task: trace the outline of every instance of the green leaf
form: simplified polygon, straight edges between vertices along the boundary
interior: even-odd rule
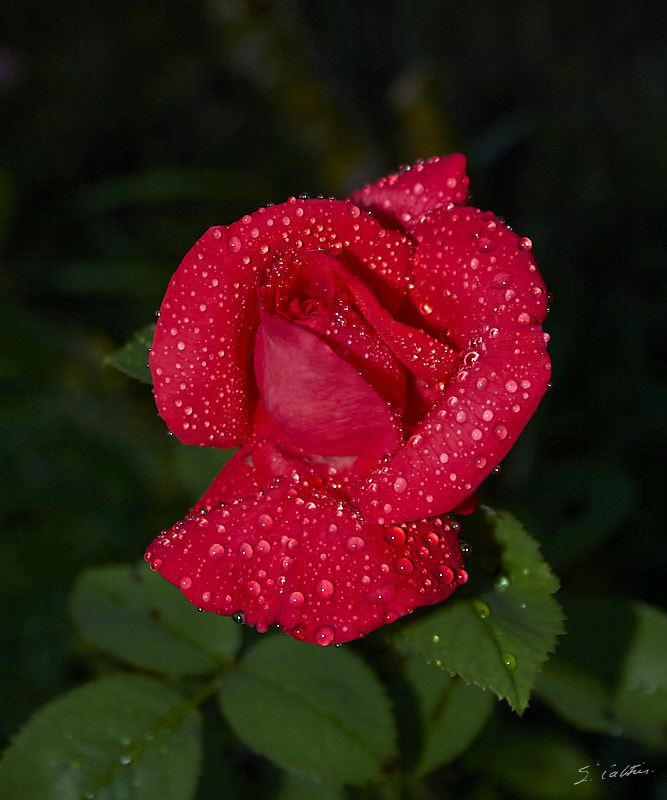
[[[302,775],[285,771],[283,780],[274,800],[321,800],[345,800],[346,796],[344,787],[340,784],[316,781]]]
[[[181,592],[142,562],[136,566],[123,565],[94,568],[84,572],[77,583],[71,604],[74,620],[83,637],[89,642],[123,660],[139,667],[173,676],[211,672],[229,663],[237,651],[240,643],[240,630],[230,619],[200,612],[185,599]]]
[[[115,800],[122,797],[132,800],[186,800],[194,794],[201,757],[201,724],[198,711],[190,707],[177,693],[155,680],[142,676],[114,675],[79,688],[59,698],[36,713],[10,745],[0,766],[0,799],[5,800],[58,800],[88,798],[99,800]]]
[[[376,676],[349,647],[328,649],[298,642],[282,634],[265,639],[253,647],[234,670],[224,676],[220,696],[223,713],[239,738],[255,751],[264,755],[279,765],[314,778],[358,785],[378,779],[395,754],[395,727],[387,697]]]
[[[508,796],[530,800],[560,800],[564,798],[581,798],[585,800],[598,797],[600,793],[600,784],[594,780],[589,768],[588,779],[585,768],[593,763],[590,754],[573,739],[569,737],[544,731],[533,726],[526,727],[522,721],[521,729],[513,730],[504,725],[501,736],[486,737],[471,752],[465,764],[473,771],[483,773],[506,790]]]
[[[568,634],[557,654],[546,667],[537,684],[537,695],[568,721],[585,730],[630,737],[655,747],[667,747],[667,614],[658,609],[639,602],[617,598],[597,599],[570,599],[564,604],[568,620]]]
[[[417,699],[422,721],[422,744],[420,757],[412,771],[416,776],[421,776],[453,760],[466,751],[485,724],[494,706],[494,696],[447,674],[417,655],[410,655],[406,661],[405,675]]]
[[[561,610],[553,595],[558,590],[558,582],[540,555],[538,545],[509,513],[500,514],[486,509],[467,522],[466,537],[473,547],[466,563],[471,578],[463,589],[459,589],[454,598],[397,626],[396,634],[398,646],[408,652],[417,652],[438,666],[484,689],[489,688],[519,713],[526,709],[537,674],[563,629]]]
[[[152,376],[148,364],[148,359],[156,324],[152,323],[145,326],[135,333],[132,339],[119,349],[104,358],[104,364],[112,366],[129,376],[146,384],[152,384]]]

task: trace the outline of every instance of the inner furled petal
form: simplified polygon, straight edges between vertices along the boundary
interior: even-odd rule
[[[458,351],[448,343],[435,338],[424,330],[393,318],[378,302],[376,298],[363,281],[348,273],[340,276],[360,314],[369,322],[382,340],[404,366],[417,378],[428,382],[447,381],[458,369],[460,358]]]
[[[308,251],[279,257],[266,271],[260,287],[261,304],[267,311],[271,311],[316,333],[341,358],[355,368],[378,394],[394,408],[404,409],[406,396],[406,377],[403,365],[373,327],[352,304],[353,298],[346,289],[345,280],[353,278],[338,259],[320,251]]]
[[[260,322],[255,349],[255,373],[259,390],[267,412],[279,429],[308,454],[324,456],[361,456],[380,457],[395,450],[402,440],[401,429],[394,411],[364,379],[355,368],[341,358],[312,331],[261,308]]]

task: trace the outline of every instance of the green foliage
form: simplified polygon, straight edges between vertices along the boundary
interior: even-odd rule
[[[6,752],[0,772],[0,798],[6,800],[66,800],[84,798],[99,800],[187,800],[194,792],[199,771],[201,727],[199,713],[179,693],[148,677],[117,674],[83,686],[61,697],[42,709],[29,721]]]
[[[357,784],[379,779],[395,756],[395,730],[388,699],[377,677],[351,649],[325,649],[299,643],[284,636],[275,636],[257,642],[235,668],[224,676],[219,697],[223,712],[236,734],[251,748],[290,770],[315,778]]]
[[[398,628],[397,643],[403,649],[420,653],[430,662],[484,689],[489,688],[519,713],[526,708],[538,671],[555,645],[558,634],[563,632],[563,615],[553,595],[558,590],[558,582],[540,556],[537,544],[525,531],[518,521],[505,511],[500,514],[488,511],[474,531],[472,522],[465,528],[472,550],[467,561],[471,580],[448,602],[427,613],[421,614]]]
[[[148,359],[156,324],[153,323],[145,326],[135,333],[132,339],[122,347],[106,357],[103,363],[114,367],[129,376],[143,383],[152,384],[152,377],[148,363]]]
[[[667,614],[643,603],[615,598],[597,599],[582,599],[568,598],[565,607],[568,618],[568,635],[556,655],[547,665],[537,684],[538,696],[571,723],[585,730],[632,737],[651,746],[667,749]]]
[[[493,781],[503,787],[510,797],[531,800],[561,800],[565,798],[579,798],[589,800],[600,796],[600,784],[591,780],[581,780],[587,776],[580,770],[592,761],[588,752],[566,736],[544,731],[528,725],[518,730],[513,727],[505,732],[500,739],[486,739],[468,758],[469,767],[482,771]]]
[[[412,771],[415,776],[422,776],[455,759],[465,752],[485,725],[494,705],[493,695],[465,682],[458,678],[452,678],[434,665],[426,662],[423,657],[413,654],[408,657],[405,667],[405,676],[416,697],[418,709],[417,716],[421,723],[421,744],[419,757]]]
[[[175,676],[210,672],[230,663],[240,644],[240,630],[230,619],[197,612],[194,606],[185,601],[180,591],[151,570],[144,561],[136,566],[109,566],[87,570],[81,576],[72,599],[72,614],[82,636],[90,643],[124,661],[144,669]]]

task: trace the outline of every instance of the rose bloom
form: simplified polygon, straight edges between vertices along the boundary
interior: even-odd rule
[[[188,253],[171,280],[162,303],[150,357],[157,408],[170,429],[184,444],[238,449],[188,516],[152,542],[145,559],[200,609],[236,617],[262,632],[274,625],[298,639],[325,645],[353,640],[422,606],[442,601],[467,579],[455,524],[446,512],[474,508],[474,490],[507,453],[539,404],[551,372],[542,324],[547,314],[547,293],[530,251],[531,240],[520,237],[494,215],[466,205],[468,186],[463,155],[433,158],[366,186],[346,200],[293,198],[245,216],[233,225],[210,228]]]

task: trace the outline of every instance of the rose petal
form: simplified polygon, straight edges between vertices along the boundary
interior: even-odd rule
[[[276,252],[320,249],[342,257],[349,268],[362,277],[389,308],[397,308],[406,293],[410,272],[410,245],[400,233],[383,229],[370,214],[362,214],[359,208],[346,201],[322,200],[292,200],[260,210],[227,227],[210,228],[188,253],[170,282],[160,312],[150,358],[157,408],[168,426],[184,443],[228,447],[238,444],[248,435],[257,394],[252,372],[252,352],[258,321],[256,292],[259,276]]]
[[[434,338],[424,331],[395,319],[382,307],[369,289],[359,280],[351,276],[341,279],[346,280],[346,284],[364,318],[369,321],[381,339],[390,349],[398,360],[416,377],[431,381],[448,377],[457,366],[460,359],[459,353],[444,343]]]
[[[262,310],[255,350],[255,371],[261,396],[269,416],[292,441],[308,453],[320,456],[365,456],[378,457],[394,451],[401,439],[400,427],[391,408],[368,384],[352,366],[335,354],[327,344],[309,330]]]
[[[415,286],[411,296],[415,305],[430,303],[429,323],[443,326],[455,319],[462,359],[460,371],[446,387],[407,443],[379,470],[351,484],[350,493],[369,521],[381,523],[446,513],[468,496],[506,455],[536,409],[551,377],[545,335],[539,325],[546,317],[546,291],[525,241],[492,217],[472,208],[441,209],[413,231],[418,244],[416,251]]]
[[[209,513],[191,516],[153,542],[145,556],[153,568],[182,590],[191,603],[207,611],[228,615],[242,614],[243,621],[262,632],[276,624],[296,638],[325,645],[353,640],[422,606],[442,601],[467,579],[458,541],[446,517],[386,528],[365,525],[353,509],[333,487],[325,486],[318,493],[299,480],[281,477],[270,488],[248,499],[212,509]]]
[[[415,225],[423,214],[428,213],[449,203],[462,204],[466,202],[468,195],[468,179],[465,173],[466,159],[462,154],[454,154],[442,158],[436,157],[419,163],[399,173],[387,176],[374,183],[365,186],[351,195],[350,200],[362,208],[370,210],[381,223],[388,227],[408,230]]]
[[[406,384],[405,369],[375,330],[352,306],[353,298],[346,286],[353,279],[374,297],[359,278],[354,278],[337,259],[320,251],[302,251],[288,260],[281,260],[265,270],[260,287],[261,304],[268,311],[274,311],[289,320],[316,333],[335,353],[360,373],[368,384],[392,407],[403,408],[405,404]]]

